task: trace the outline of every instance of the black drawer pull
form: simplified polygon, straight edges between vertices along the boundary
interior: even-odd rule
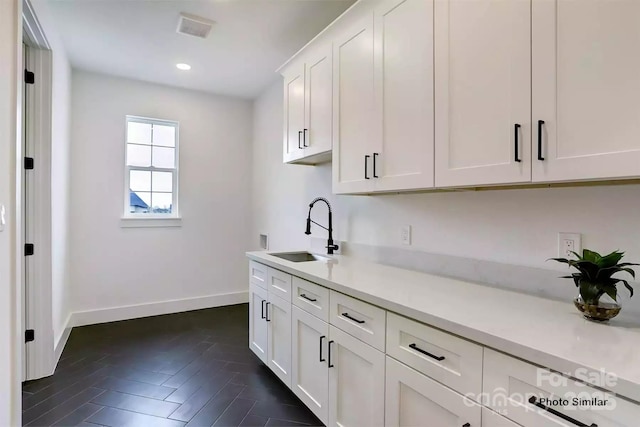
[[[304,148],[301,146],[301,137],[303,132],[301,131],[299,131],[298,134],[298,143],[299,149],[300,149]]]
[[[335,342],[332,340],[328,342],[328,367],[330,368],[334,367],[334,366],[331,361],[331,357],[332,353],[331,354],[332,344]]]
[[[270,302],[266,302],[266,311],[265,309],[266,314],[265,318],[267,322],[270,322],[271,320],[268,315],[269,315],[269,305],[271,304]]]
[[[542,134],[543,126],[546,122],[542,120],[538,120],[538,160],[543,161],[546,159],[542,156]]]
[[[376,160],[379,153],[373,153],[373,177],[375,178],[379,178],[376,171]]]
[[[261,317],[262,319],[266,319],[265,314],[265,300],[262,300],[261,307]]]
[[[300,297],[312,302],[316,302],[317,300],[318,299],[311,298],[309,297],[305,294],[300,294]]]
[[[323,358],[323,353],[322,349],[323,339],[324,339],[327,337],[323,335],[324,336],[320,336],[319,355],[319,361],[322,362],[326,360],[326,359]]]
[[[371,156],[369,155],[365,155],[365,171],[364,175],[365,179],[371,179],[368,176],[368,160]]]
[[[461,427],[471,427],[470,423],[466,423]]]
[[[582,427],[598,427],[597,424],[593,423],[589,425],[585,424],[566,415],[537,401],[536,396],[531,396],[528,401],[532,404],[539,408],[544,410],[556,416],[577,426]]]
[[[445,357],[443,356],[437,356],[430,353],[424,350],[419,348],[415,343],[413,343],[409,345],[410,348],[421,353],[430,357],[436,360],[441,361],[445,359]]]
[[[354,318],[347,313],[342,313],[342,316],[347,318],[355,322],[360,324],[364,324],[366,322],[363,320],[359,320]]]
[[[306,142],[308,129],[304,128],[306,129],[303,129],[303,147],[308,147],[308,146]]]
[[[515,162],[521,162],[521,160],[519,157],[519,133],[521,126],[520,124],[515,124],[514,127],[514,134],[515,156]]]

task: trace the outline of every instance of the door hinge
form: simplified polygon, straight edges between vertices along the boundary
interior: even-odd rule
[[[28,244],[25,244],[25,256],[30,256],[34,254],[34,244],[30,243],[26,243]]]
[[[35,169],[34,168],[34,158],[30,157],[25,157],[24,160],[24,169],[29,170]]]
[[[35,82],[35,76],[34,72],[29,71],[25,69],[24,74],[24,80],[26,84],[34,84]]]
[[[31,342],[35,340],[35,333],[33,329],[27,329],[25,332],[25,342]]]

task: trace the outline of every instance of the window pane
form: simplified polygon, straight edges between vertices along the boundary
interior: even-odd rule
[[[129,213],[148,213],[151,202],[151,192],[138,192],[130,191],[130,200]]]
[[[152,172],[152,192],[172,192],[173,188],[173,172]]]
[[[153,145],[165,146],[170,147],[175,147],[175,127],[171,126],[155,125],[153,127]]]
[[[130,173],[130,180],[129,184],[130,190],[137,192],[142,191],[151,191],[151,172],[147,171],[143,171],[132,170]]]
[[[172,193],[157,193],[153,192],[152,195],[152,213],[172,213]]]
[[[127,164],[131,166],[141,166],[146,167],[151,166],[151,146],[127,144]]]
[[[127,143],[147,144],[151,144],[151,124],[143,123],[132,122],[128,122]]]
[[[175,168],[175,148],[155,147],[154,145],[153,150],[153,166],[163,168]]]

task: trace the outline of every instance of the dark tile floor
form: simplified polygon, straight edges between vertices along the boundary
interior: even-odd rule
[[[240,426],[293,426],[322,424],[295,396],[248,348],[248,304],[232,306],[74,328],[53,376],[25,383],[23,387],[23,426],[93,426],[98,425],[119,427]]]

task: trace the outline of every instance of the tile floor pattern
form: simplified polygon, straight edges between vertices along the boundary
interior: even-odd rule
[[[23,387],[23,426],[93,426],[97,425],[118,427],[245,426],[294,426],[322,424],[295,396],[248,348],[248,304],[232,306],[74,328],[53,376],[25,383]]]

